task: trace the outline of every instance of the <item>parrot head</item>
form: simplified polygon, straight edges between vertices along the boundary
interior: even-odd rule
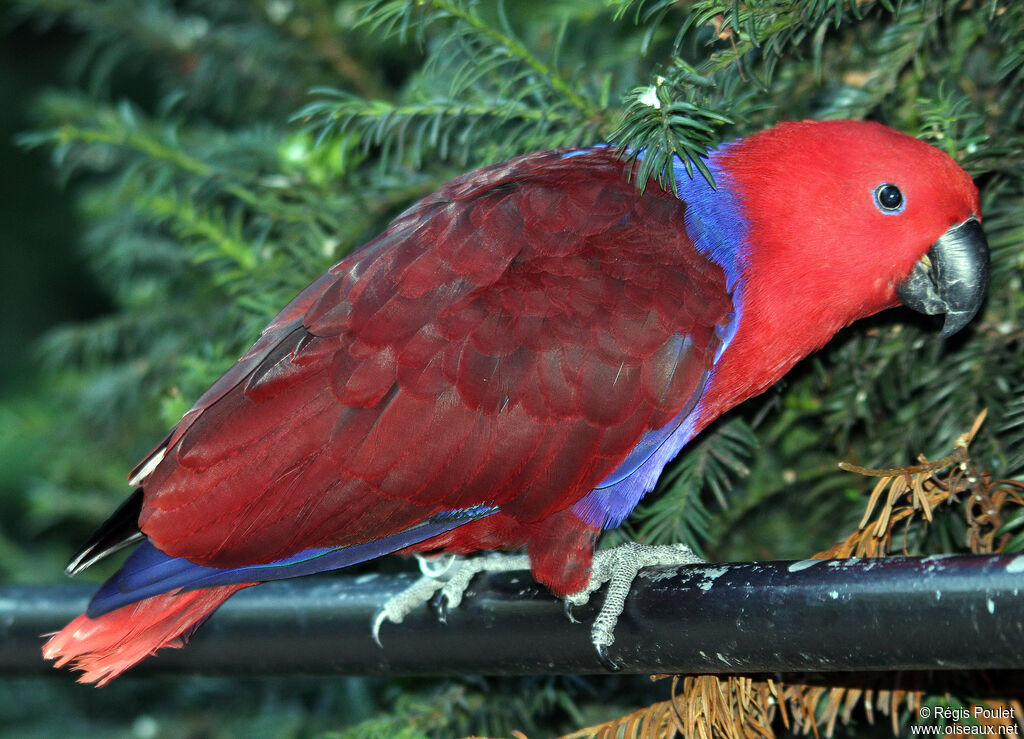
[[[750,290],[742,297],[766,328],[781,332],[802,316],[814,315],[824,331],[808,340],[816,349],[841,326],[899,303],[926,314],[945,313],[943,338],[963,328],[981,307],[988,281],[988,247],[982,227],[978,191],[968,174],[945,153],[921,141],[876,123],[852,121],[806,121],[782,124],[721,148],[714,164],[746,215],[750,249],[738,259]]]

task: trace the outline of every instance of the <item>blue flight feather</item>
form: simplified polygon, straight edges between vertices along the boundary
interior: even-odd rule
[[[471,508],[439,513],[419,524],[392,535],[362,544],[345,547],[312,548],[270,563],[227,569],[210,568],[164,554],[148,541],[143,542],[129,557],[119,571],[104,584],[90,602],[86,614],[93,618],[146,598],[178,589],[190,590],[225,585],[283,579],[343,568],[403,549],[472,521],[491,515],[499,509],[493,506],[476,506]]]

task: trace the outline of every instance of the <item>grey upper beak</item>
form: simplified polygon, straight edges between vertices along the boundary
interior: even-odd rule
[[[963,223],[951,228],[932,245],[925,257],[917,263],[908,278],[897,287],[897,294],[905,306],[930,315],[945,313],[945,320],[940,336],[945,339],[963,328],[977,313],[985,297],[989,276],[989,251],[986,238],[979,222],[973,216]]]

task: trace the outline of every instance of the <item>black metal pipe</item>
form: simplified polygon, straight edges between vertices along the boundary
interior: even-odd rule
[[[633,587],[608,655],[628,673],[719,673],[1024,668],[1024,554],[721,564],[644,571]],[[399,624],[385,624],[381,631],[382,649],[370,639],[370,621],[380,603],[413,581],[413,575],[315,577],[269,583],[239,592],[213,615],[184,650],[166,650],[137,668],[136,673],[261,675],[290,673],[404,675],[606,673],[589,641],[589,624],[604,593],[573,613],[582,623],[567,621],[561,604],[523,572],[478,576],[460,607],[449,612],[446,625],[426,606]],[[21,675],[51,671],[40,658],[41,633],[53,631],[83,610],[93,586],[65,585],[0,587],[0,673]]]

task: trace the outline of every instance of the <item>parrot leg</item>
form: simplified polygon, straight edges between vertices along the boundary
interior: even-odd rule
[[[687,546],[682,544],[652,546],[635,543],[625,543],[616,547],[595,552],[591,579],[587,586],[580,592],[567,596],[565,600],[567,614],[572,621],[571,607],[585,605],[594,592],[608,582],[605,599],[591,627],[591,640],[602,663],[610,670],[616,671],[620,668],[607,655],[607,648],[615,641],[614,630],[618,620],[624,609],[626,597],[640,570],[646,567],[664,567],[697,564],[705,562]]]
[[[584,589],[565,598],[567,616],[575,623],[570,608],[587,604],[591,595],[607,583],[605,599],[591,627],[591,640],[602,663],[611,671],[620,669],[607,655],[607,648],[615,642],[614,630],[633,582],[642,568],[650,567],[669,567],[704,563],[702,559],[684,544],[650,546],[634,543],[626,543],[617,547],[594,552],[591,580]],[[417,555],[423,576],[406,589],[392,597],[377,611],[372,623],[373,640],[382,647],[378,632],[385,622],[401,623],[407,615],[436,597],[444,605],[439,608],[441,621],[447,608],[458,608],[473,577],[482,572],[505,572],[530,569],[528,555],[493,555],[464,559],[451,555],[428,558]]]
[[[463,559],[451,554],[430,558],[416,555],[420,565],[422,577],[406,589],[392,597],[377,611],[372,622],[372,633],[374,641],[382,647],[379,635],[381,626],[386,622],[401,623],[406,616],[436,596],[445,604],[439,610],[442,622],[447,608],[454,608],[459,606],[472,578],[482,572],[502,572],[529,570],[529,558],[525,555],[494,555]]]

